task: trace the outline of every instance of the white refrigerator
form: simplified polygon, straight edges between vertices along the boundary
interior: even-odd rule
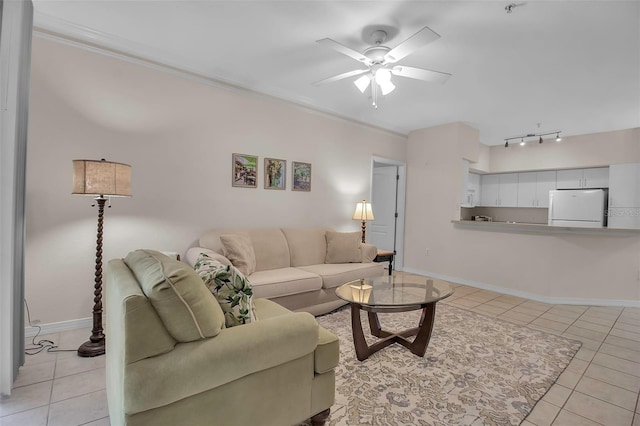
[[[605,224],[604,220],[605,214],[607,195],[605,190],[601,189],[590,189],[588,190],[555,190],[549,191],[548,225],[553,226],[584,227],[603,227]]]

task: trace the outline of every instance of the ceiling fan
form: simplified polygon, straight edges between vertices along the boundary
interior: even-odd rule
[[[367,68],[350,71],[312,83],[317,86],[335,82],[344,79],[361,75],[353,82],[362,93],[371,85],[371,97],[373,106],[377,109],[377,102],[378,92],[385,96],[396,88],[391,81],[391,75],[416,79],[434,83],[444,83],[452,74],[412,67],[398,65],[394,64],[421,47],[438,39],[440,36],[428,27],[425,27],[392,49],[381,44],[387,39],[387,32],[383,30],[376,30],[370,35],[374,45],[366,49],[361,53],[329,38],[324,38],[316,42],[322,45],[331,48],[364,64]]]

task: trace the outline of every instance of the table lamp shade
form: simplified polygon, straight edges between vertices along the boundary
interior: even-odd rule
[[[93,160],[73,160],[73,167],[74,169],[72,194],[108,196],[131,196],[131,166],[126,164],[105,161],[103,158],[101,161]]]
[[[352,218],[354,220],[367,221],[371,221],[375,219],[372,210],[371,204],[363,200],[362,202],[358,202]]]

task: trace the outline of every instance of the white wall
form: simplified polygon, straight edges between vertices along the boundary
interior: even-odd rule
[[[26,293],[33,318],[49,323],[88,317],[92,308],[97,213],[90,198],[71,195],[72,159],[104,159],[132,164],[133,198],[113,199],[113,208],[105,210],[104,241],[104,260],[125,256],[131,249],[144,248],[185,252],[205,230],[214,227],[308,226],[332,226],[340,230],[359,230],[359,223],[350,219],[356,202],[370,195],[371,156],[375,155],[405,161],[406,137],[311,111],[265,97],[229,91],[114,58],[35,37],[33,47],[33,65],[29,151],[28,155]],[[231,155],[235,152],[260,156],[258,190],[231,187]],[[287,191],[264,190],[263,157],[287,159]],[[291,192],[291,161],[312,162],[312,192]]]
[[[450,220],[459,218],[458,196],[461,184],[460,161],[464,157],[473,160],[473,153],[467,151],[468,147],[460,144],[459,129],[463,124],[456,123],[415,131],[409,135],[407,150],[408,171],[407,194],[407,231],[405,239],[405,270],[448,277],[459,281],[549,301],[572,303],[600,303],[640,305],[640,238],[637,233],[624,236],[608,236],[480,231],[455,227]],[[580,144],[573,144],[574,151],[566,152],[567,158],[581,158],[588,163],[573,161],[572,166],[576,167],[592,165],[590,158],[612,158],[611,150],[620,147],[606,143],[617,138],[618,131],[609,135],[600,135],[600,146],[590,145],[590,155],[582,154]],[[490,161],[492,171],[503,170],[495,165],[506,162],[491,156]],[[628,144],[633,153],[640,142],[637,138]],[[625,157],[630,161],[640,161],[637,157]],[[524,168],[530,168],[525,162],[518,164]],[[500,147],[499,152],[510,152]],[[541,161],[531,168],[540,167]]]

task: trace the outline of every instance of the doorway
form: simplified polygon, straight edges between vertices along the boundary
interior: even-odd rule
[[[371,191],[371,202],[375,220],[367,225],[368,242],[383,250],[395,251],[394,268],[402,271],[403,263],[403,255],[406,179],[406,163],[395,160],[374,156],[372,160]]]

